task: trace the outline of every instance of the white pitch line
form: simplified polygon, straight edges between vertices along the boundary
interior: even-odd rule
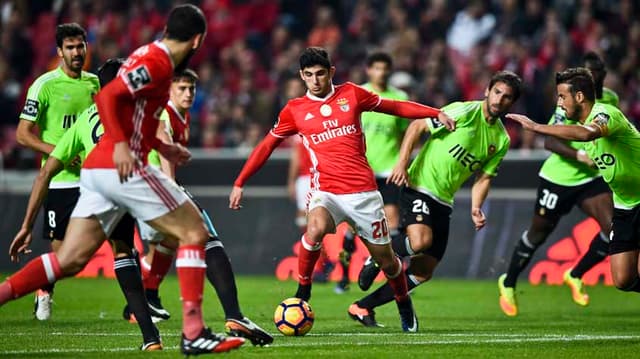
[[[462,336],[462,334],[430,334],[422,335],[411,334],[406,336],[406,340],[382,341],[378,344],[389,345],[402,345],[406,344],[419,345],[439,345],[484,344],[526,343],[537,342],[577,342],[605,340],[640,340],[640,335],[560,335],[552,334],[535,337],[505,334],[507,335],[484,333],[467,333],[468,339],[429,339],[424,336],[444,337],[449,336]],[[340,345],[369,346],[374,343],[368,342],[355,342],[317,341],[317,339],[324,337],[338,336],[351,337],[355,334],[361,334],[358,336],[368,336],[375,333],[334,333],[332,334],[318,334],[311,336],[312,340],[307,340],[300,338],[299,342],[280,343],[276,342],[271,346],[276,347],[320,347]],[[50,349],[18,350],[0,351],[0,355],[12,355],[54,353],[79,353],[102,352],[119,352],[138,351],[134,347],[116,347],[114,348],[76,348],[66,349],[54,348]],[[375,336],[397,336],[397,334],[381,333]],[[478,339],[470,338],[474,336],[487,336],[490,338]],[[167,349],[177,349],[178,345],[164,348]],[[132,333],[115,333],[117,334],[132,335]],[[109,333],[98,333],[105,336]],[[55,334],[63,334],[58,332]]]

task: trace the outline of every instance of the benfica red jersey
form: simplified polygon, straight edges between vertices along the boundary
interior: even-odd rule
[[[168,48],[158,41],[139,47],[126,61],[121,67],[117,77],[102,90],[97,96],[108,95],[109,86],[126,86],[132,97],[117,110],[119,123],[132,151],[139,160],[146,164],[147,155],[151,148],[151,139],[155,139],[160,114],[167,103],[169,95],[169,91],[174,71]],[[83,165],[84,168],[114,168],[112,157],[115,141],[105,125],[105,132],[93,151],[89,154]]]
[[[189,139],[190,113],[187,111],[184,116],[182,115],[171,101],[169,101],[165,108],[169,117],[170,123],[170,134],[174,143],[178,143],[186,147]]]
[[[376,190],[377,188],[373,173],[365,156],[365,140],[361,127],[360,117],[362,112],[374,110],[382,101],[379,96],[352,83],[348,82],[334,87],[325,98],[319,98],[308,93],[302,97],[290,100],[280,113],[278,121],[270,133],[274,136],[282,138],[297,134],[302,135],[302,141],[308,152],[311,160],[311,185],[313,189],[339,194],[355,193]]]

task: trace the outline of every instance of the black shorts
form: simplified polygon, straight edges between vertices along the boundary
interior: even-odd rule
[[[69,220],[80,194],[78,186],[77,188],[53,189],[49,189],[47,196],[44,201],[43,238],[47,240],[63,240]]]
[[[430,227],[433,234],[432,243],[431,247],[420,252],[429,255],[435,258],[439,261],[443,258],[447,246],[452,208],[437,201],[425,194],[408,187],[402,187],[400,194],[400,205],[401,227],[403,229],[412,224],[422,224]]]
[[[392,183],[386,184],[386,178],[380,178],[376,177],[376,181],[378,189],[382,196],[384,205],[391,204],[398,205],[399,201],[400,191],[400,187]]]
[[[537,198],[535,204],[535,213],[540,216],[552,222],[557,223],[561,217],[570,212],[573,206],[581,204],[584,200],[600,194],[610,192],[609,187],[603,179],[599,177],[587,183],[576,186],[564,186],[553,183],[541,178],[537,193]]]
[[[612,231],[611,240],[609,248],[609,254],[611,255],[640,249],[640,204],[631,210],[614,209]]]
[[[109,237],[112,240],[118,240],[124,242],[129,248],[134,249],[134,234],[135,220],[129,213],[125,213],[114,229]]]

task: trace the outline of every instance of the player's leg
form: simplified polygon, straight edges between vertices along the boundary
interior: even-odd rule
[[[99,221],[94,217],[88,218],[72,218],[68,225],[65,240],[57,253],[50,252],[33,259],[17,272],[0,285],[0,305],[10,300],[19,298],[43,286],[54,282],[62,278],[74,275],[82,270],[106,238]]]
[[[378,327],[382,326],[375,320],[375,309],[394,300],[394,292],[389,283],[386,283],[363,298],[353,303],[349,308],[348,312],[350,317],[355,320],[368,327]],[[418,286],[431,279],[434,271],[439,262],[439,260],[431,255],[421,253],[410,258],[410,263],[406,273],[407,282],[409,292]]]
[[[382,197],[378,191],[369,192],[338,196],[339,203],[345,213],[349,214],[350,220],[358,231],[358,234],[367,248],[371,256],[381,269],[394,292],[394,296],[399,312],[403,330],[409,332],[416,332],[418,328],[418,321],[409,295],[405,273],[401,259],[396,256],[393,250],[384,213]]]
[[[342,269],[342,276],[341,280],[337,283],[334,290],[337,294],[341,294],[349,290],[350,279],[349,278],[351,258],[356,249],[355,240],[355,234],[353,229],[350,226],[345,232],[343,239],[342,248],[341,252],[339,254],[339,263]]]
[[[312,274],[317,261],[320,256],[322,245],[322,241],[325,235],[329,233],[335,233],[336,226],[336,222],[330,211],[333,209],[332,195],[324,192],[315,192],[312,198],[312,202],[317,197],[323,201],[313,205],[308,214],[308,219],[307,230],[301,239],[301,243],[298,261],[298,286],[295,297],[308,301],[311,296]]]
[[[589,297],[582,281],[582,276],[588,271],[606,258],[609,252],[609,235],[613,212],[613,206],[612,195],[605,182],[601,179],[597,179],[586,185],[583,197],[578,202],[579,207],[588,215],[597,221],[602,230],[594,236],[587,251],[579,260],[574,267],[566,271],[563,276],[563,280],[571,289],[573,301],[578,305],[585,306],[589,304]]]
[[[619,290],[626,291],[640,292],[640,261],[638,257],[640,254],[640,206],[637,206],[630,210],[614,209],[613,221],[611,239],[609,251],[610,253],[611,269],[614,283]]]
[[[238,293],[234,274],[230,259],[227,254],[208,213],[193,197],[186,189],[185,193],[192,199],[202,215],[208,231],[209,237],[205,247],[205,261],[207,265],[206,274],[208,280],[215,290],[223,308],[225,315],[225,329],[228,334],[235,336],[243,337],[250,340],[253,345],[270,345],[273,341],[273,337],[267,332],[248,318],[243,315],[240,308],[238,297]]]
[[[138,231],[142,241],[148,244],[149,250],[145,256],[141,259],[141,263],[142,280],[150,310],[154,321],[168,320],[171,314],[163,307],[159,294],[159,286],[171,268],[178,244],[178,239],[171,240],[167,239],[155,229],[142,221],[137,220]]]
[[[127,302],[127,306],[130,310],[143,335],[143,342],[141,349],[146,351],[162,350],[162,345],[159,333],[152,320],[145,296],[141,278],[137,263],[136,257],[137,253],[134,249],[133,237],[134,235],[134,224],[135,220],[129,214],[125,214],[113,231],[110,236],[110,241],[114,255],[114,266],[116,277]]]
[[[181,342],[181,350],[183,354],[198,354],[225,351],[238,347],[244,343],[244,339],[228,338],[218,335],[205,328],[202,313],[202,299],[205,273],[206,269],[204,248],[208,235],[204,222],[196,207],[174,181],[151,165],[140,169],[124,184],[119,184],[117,172],[112,170],[104,171],[100,185],[114,198],[114,202],[121,204],[135,217],[146,222],[167,238],[179,238],[176,265],[183,312],[183,334]]]
[[[43,223],[43,236],[45,240],[50,241],[50,247],[53,253],[56,253],[61,246],[70,217],[79,197],[79,187],[74,188],[54,189],[49,190],[48,194],[44,202],[44,211],[45,217]],[[39,320],[48,320],[51,315],[51,306],[55,282],[43,287],[36,291],[34,310],[35,317]]]
[[[412,236],[407,231],[406,235],[399,235],[391,238],[391,244],[394,252],[401,258],[409,257],[421,252],[431,247],[432,241],[431,225],[433,224],[433,209],[437,209],[438,216],[442,213],[450,212],[450,207],[445,206],[437,202],[428,196],[410,188],[403,188],[400,195],[400,201],[401,219],[405,227],[411,224],[426,224],[426,226],[421,226],[421,230],[414,232]],[[359,274],[358,283],[360,288],[365,291],[369,289],[379,272],[378,264],[372,258],[368,258],[365,262]],[[442,218],[442,223],[448,226],[449,218]]]

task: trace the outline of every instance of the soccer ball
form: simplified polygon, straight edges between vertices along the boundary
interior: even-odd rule
[[[308,333],[312,328],[314,320],[314,313],[307,302],[299,298],[289,298],[282,301],[277,307],[274,314],[274,323],[277,329],[283,334],[287,336],[302,336]]]

